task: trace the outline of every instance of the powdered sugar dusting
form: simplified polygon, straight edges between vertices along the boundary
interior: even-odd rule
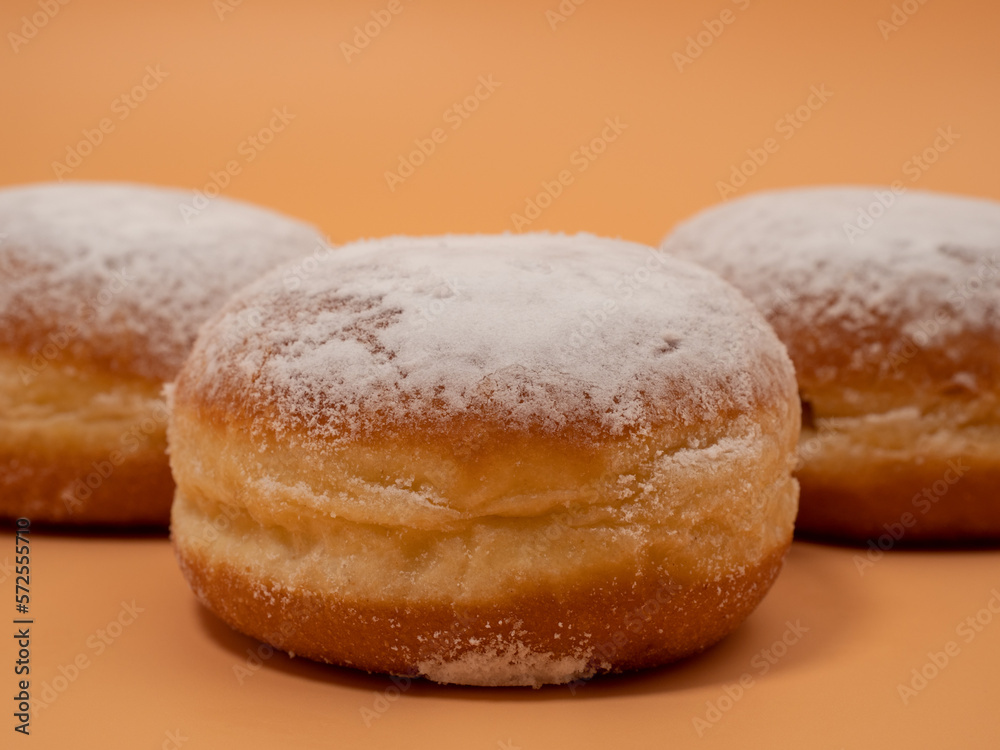
[[[729,279],[747,293],[772,320],[835,321],[846,330],[860,330],[888,320],[902,326],[928,318],[945,306],[943,334],[1000,324],[1000,202],[921,191],[893,192],[890,188],[818,187],[759,193],[706,210],[678,226],[664,241],[664,249],[672,254],[702,263]]]
[[[773,391],[785,393],[794,381],[785,350],[760,316],[737,291],[709,272],[641,245],[595,237],[536,234],[388,239],[355,243],[321,259],[315,271],[290,295],[284,287],[280,269],[248,288],[207,326],[180,381],[179,394],[190,389],[235,410],[249,410],[253,428],[280,432],[283,427],[297,428],[323,441],[369,429],[371,419],[432,423],[435,416],[502,414],[507,426],[555,431],[574,420],[595,421],[612,434],[648,426],[653,401],[663,422],[693,423],[727,410],[746,410]],[[251,335],[238,322],[249,317],[261,323]]]
[[[523,642],[508,643],[501,651],[467,651],[455,657],[430,659],[417,663],[418,674],[431,680],[442,683],[487,686],[529,686],[538,688],[545,684],[563,684],[593,676],[597,670],[590,663],[593,649],[589,649],[578,657],[536,652]]]
[[[21,186],[0,190],[0,342],[34,349],[49,343],[50,333],[82,359],[91,356],[111,360],[114,367],[162,380],[173,376],[190,349],[198,328],[234,292],[277,265],[323,248],[322,235],[306,224],[262,208],[222,198],[215,199],[200,213],[184,218],[179,208],[190,196],[181,190],[125,184],[72,182]],[[115,359],[122,346],[137,350],[139,355],[125,362]]]

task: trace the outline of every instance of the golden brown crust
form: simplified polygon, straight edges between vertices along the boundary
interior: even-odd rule
[[[807,465],[797,473],[801,486],[800,508],[795,531],[814,536],[852,540],[880,540],[892,547],[937,541],[1000,541],[1000,503],[996,498],[1000,485],[1000,461],[996,457],[955,455],[927,458],[918,466],[911,458],[856,461],[841,461],[833,472]]]
[[[914,407],[927,411],[986,397],[1000,399],[1000,330],[963,330],[952,335],[940,334],[930,346],[921,338],[918,346],[906,330],[917,321],[882,318],[871,328],[855,330],[847,320],[836,318],[805,322],[792,311],[782,310],[771,315],[769,321],[787,347],[795,368],[801,397],[810,407],[817,418],[833,418],[877,414],[907,407]]]
[[[257,578],[240,568],[212,563],[192,549],[178,543],[175,550],[188,581],[204,603],[233,628],[296,655],[363,670],[451,681],[442,654],[452,663],[522,655],[518,647],[575,665],[558,682],[663,665],[705,650],[732,632],[759,603],[780,571],[787,545],[759,562],[715,581],[704,580],[681,585],[650,568],[626,577],[608,576],[560,591],[527,589],[515,592],[507,599],[455,607],[446,601],[400,602],[346,600]],[[538,685],[531,675],[521,674],[513,663],[506,682],[478,683]],[[467,679],[459,679],[460,684],[478,684]]]
[[[100,327],[95,326],[86,309],[82,309],[78,317],[68,319],[51,310],[27,310],[19,308],[0,310],[0,347],[22,360],[24,378],[36,377],[52,367],[76,367],[120,374],[126,378],[141,376],[167,381],[177,373],[179,355],[175,354],[172,361],[156,349],[155,343],[166,337],[168,330],[162,319],[153,318],[129,300],[121,300]],[[136,335],[134,329],[136,320],[145,320],[143,335]]]
[[[28,517],[34,522],[75,525],[144,526],[164,526],[168,523],[174,485],[165,453],[165,436],[152,436],[151,445],[130,456],[126,462],[118,466],[111,465],[106,452],[82,450],[73,454],[48,455],[44,452],[0,451],[0,518]]]

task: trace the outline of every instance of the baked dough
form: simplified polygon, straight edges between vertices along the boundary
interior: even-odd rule
[[[798,475],[803,490],[797,528],[808,534],[877,543],[883,548],[915,542],[1000,539],[1000,278],[1000,202],[897,188],[821,187],[759,193],[709,209],[677,227],[663,245],[670,254],[702,263],[734,283],[758,305],[788,347],[796,368],[804,409]]]
[[[760,601],[777,574],[792,536],[798,487],[791,475],[800,420],[793,370],[783,347],[751,304],[715,275],[642,246],[591,236],[535,235],[381,239],[347,246],[328,256],[293,295],[282,286],[280,268],[237,296],[205,326],[176,383],[169,432],[171,463],[178,484],[171,533],[184,574],[200,599],[234,628],[297,655],[361,669],[471,685],[538,685],[663,664],[699,652],[731,632]],[[238,323],[247,315],[261,322],[250,335]]]
[[[199,325],[221,306],[230,294],[277,265],[322,248],[322,236],[307,225],[255,206],[219,198],[196,215],[182,216],[179,209],[191,196],[180,190],[111,183],[70,183],[21,186],[0,190],[0,517],[72,524],[167,525],[174,487],[165,453],[166,408],[160,388],[175,375],[192,344]]]

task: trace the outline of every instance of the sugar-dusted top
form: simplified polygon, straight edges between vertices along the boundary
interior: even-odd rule
[[[871,187],[818,187],[759,193],[709,209],[682,224],[663,242],[666,252],[701,263],[731,281],[757,304],[787,346],[794,363],[802,396],[819,416],[855,416],[917,406],[928,411],[957,399],[991,398],[997,392],[1000,370],[1000,203],[939,193]]]
[[[859,331],[888,322],[904,329],[933,317],[944,307],[942,334],[1000,324],[1000,202],[917,190],[895,191],[888,187],[843,187],[802,188],[758,193],[707,209],[679,226],[664,240],[664,249],[674,255],[699,262],[734,282],[773,320],[786,317],[818,324],[834,320],[845,331]]]
[[[322,235],[308,225],[263,208],[223,198],[208,201],[207,206],[182,213],[182,206],[192,204],[190,191],[127,184],[72,182],[12,187],[0,190],[0,343],[52,362],[63,358],[100,363],[115,370],[158,379],[169,379],[176,373],[194,340],[199,325],[221,306],[232,293],[279,264],[323,248]]]
[[[253,428],[276,432],[294,429],[325,441],[384,429],[393,423],[432,429],[458,417],[481,418],[505,428],[556,431],[581,419],[613,434],[673,420],[684,424],[756,409],[761,402],[794,397],[794,376],[784,348],[748,300],[714,274],[645,246],[586,235],[510,234],[493,236],[397,237],[351,244],[321,258],[313,271],[290,291],[280,268],[236,296],[203,330],[177,384],[177,399],[216,405],[218,414],[248,416]]]

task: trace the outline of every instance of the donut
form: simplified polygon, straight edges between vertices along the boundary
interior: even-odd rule
[[[759,193],[708,209],[679,225],[662,245],[672,255],[704,264],[736,285],[759,307],[788,348],[797,372],[803,415],[798,476],[803,491],[796,530],[808,535],[877,545],[883,549],[899,545],[983,542],[1000,538],[1000,287],[1000,203],[994,201],[895,187],[812,187]]]
[[[115,183],[70,182],[10,187],[0,190],[0,518],[28,517],[39,522],[120,526],[167,525],[174,487],[165,453],[167,413],[161,389],[177,373],[194,340],[198,328],[234,292],[280,264],[317,251],[323,237],[308,225],[250,205],[217,197],[199,210],[182,211],[192,195],[181,190]]]
[[[353,243],[324,258],[293,295],[283,287],[280,268],[237,295],[203,329],[171,391],[170,454],[177,487],[170,529],[180,565],[196,596],[230,626],[289,653],[362,670],[480,686],[560,684],[592,676],[660,665],[701,651],[730,633],[756,606],[775,579],[792,537],[798,487],[791,475],[800,420],[793,370],[781,343],[750,303],[716,275],[641,245],[584,235],[527,234],[386,239]],[[249,336],[239,324],[248,315],[261,322]]]

